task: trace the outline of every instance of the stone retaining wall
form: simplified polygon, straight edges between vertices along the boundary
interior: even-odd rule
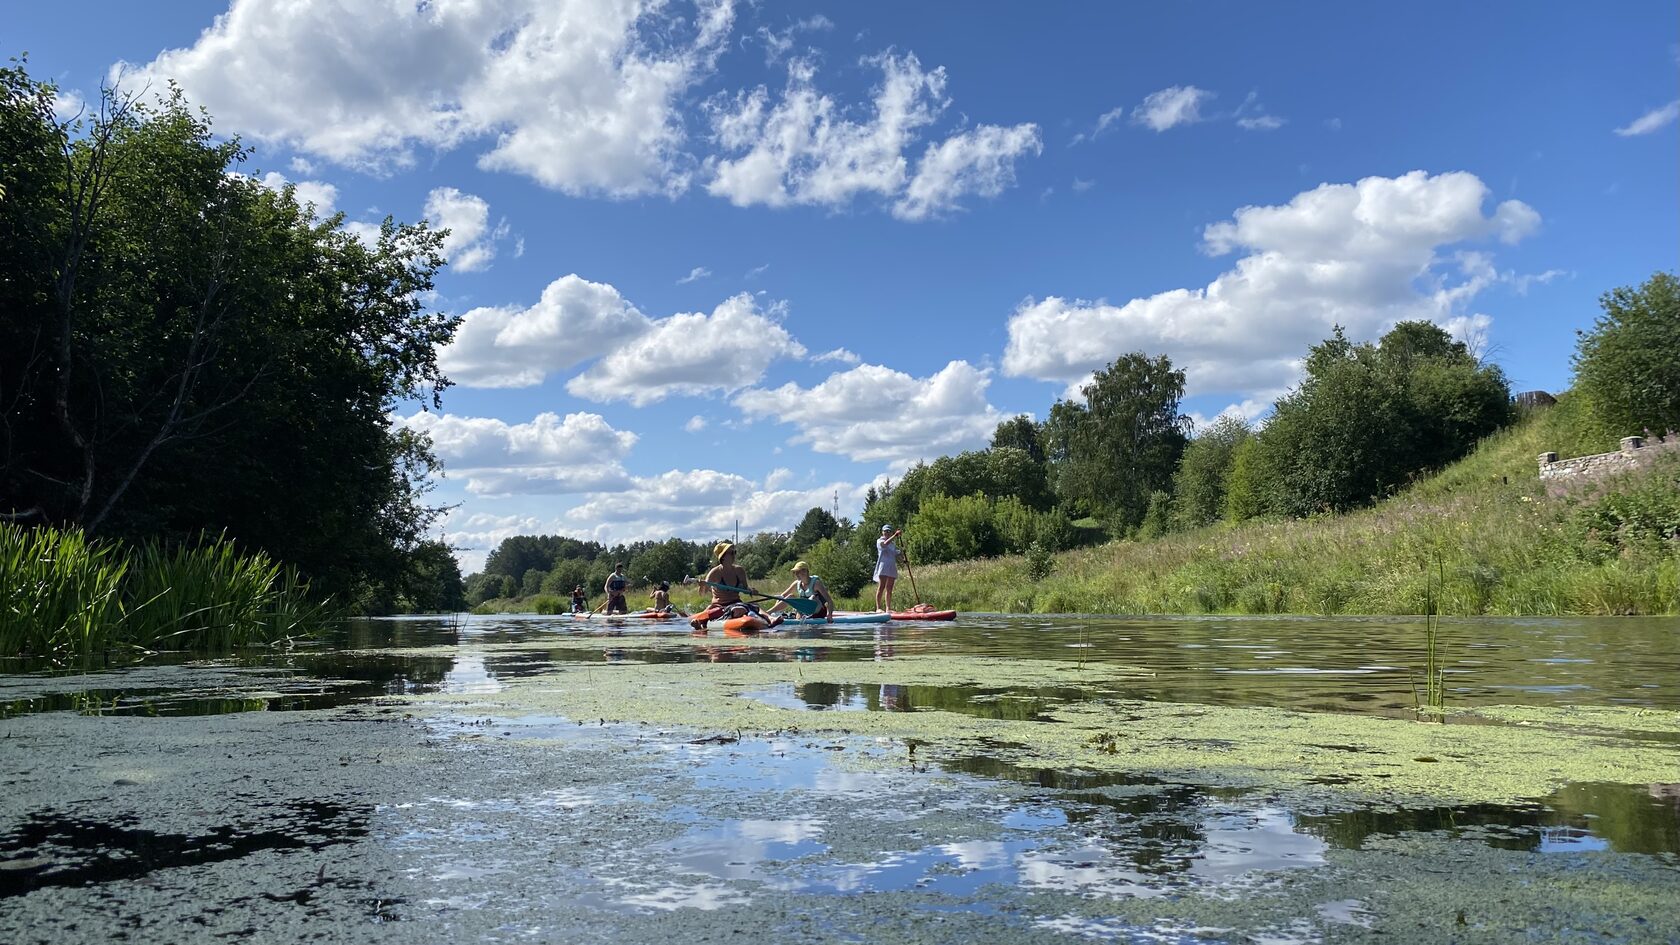
[[[1650,440],[1637,436],[1621,438],[1619,451],[1559,460],[1556,452],[1541,453],[1538,458],[1539,476],[1543,481],[1581,477],[1594,478],[1643,466],[1655,460],[1662,453],[1680,450],[1680,435],[1671,431],[1667,437],[1660,437]]]

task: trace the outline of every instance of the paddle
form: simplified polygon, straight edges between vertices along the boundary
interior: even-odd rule
[[[907,574],[912,585],[913,593],[917,601],[917,606],[920,607],[924,606],[915,582],[910,560],[908,554],[907,547],[899,549],[904,559]],[[903,534],[901,529],[898,534]]]
[[[821,603],[815,600],[799,598],[788,598],[723,584],[701,580],[696,583],[752,596],[756,598],[774,600],[784,603],[804,617],[813,617],[821,607]]]

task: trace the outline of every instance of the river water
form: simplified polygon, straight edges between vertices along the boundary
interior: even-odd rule
[[[1428,656],[1422,620],[1381,618],[1143,618],[966,616],[953,624],[842,627],[768,647],[687,635],[685,626],[514,616],[357,621],[310,645],[210,660],[163,653],[130,665],[51,670],[14,664],[0,687],[0,941],[557,941],[1304,942],[1345,941],[1680,942],[1680,769],[1649,762],[1680,755],[1680,621],[1669,619],[1443,620],[1437,642],[1448,717],[1419,712]],[[1284,710],[1317,723],[1509,727],[1472,715],[1481,707],[1628,709],[1640,732],[1589,731],[1630,760],[1598,780],[1550,783],[1532,796],[1481,798],[1472,784],[1433,798],[1343,792],[1323,773],[1275,790],[1224,762],[1197,772],[1023,761],[1022,745],[1067,729],[1063,708],[1098,704]],[[727,730],[676,714],[685,680],[725,662],[752,670],[727,695],[776,724]],[[585,681],[634,706],[663,686],[664,710],[589,713],[542,697]],[[908,720],[950,718],[985,726],[947,744],[906,736]],[[968,661],[995,667],[985,680],[955,681],[932,670]],[[1007,731],[1013,750],[988,750],[988,733]],[[1052,666],[1078,682],[1044,682]],[[1244,744],[1217,746],[1240,762]]]

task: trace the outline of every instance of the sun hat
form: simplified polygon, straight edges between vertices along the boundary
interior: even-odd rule
[[[713,549],[713,556],[720,561],[725,554],[734,548],[733,543],[725,541],[716,544]]]
[[[793,572],[805,571],[809,572],[810,568],[807,562],[803,560],[799,560],[794,564],[790,570]]]

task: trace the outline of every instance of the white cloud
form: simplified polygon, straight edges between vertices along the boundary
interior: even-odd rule
[[[307,159],[295,156],[290,159],[289,165],[293,172],[301,175],[308,176],[315,174],[316,170],[315,165]]]
[[[694,282],[700,279],[710,277],[712,274],[709,269],[702,267],[694,267],[687,275],[677,280],[677,285],[686,284]]]
[[[704,430],[708,424],[706,418],[700,415],[693,415],[684,425],[684,430],[689,433],[698,433]]]
[[[860,357],[845,347],[841,347],[813,356],[810,360],[814,362],[836,362],[855,365],[862,361]]]
[[[439,364],[454,382],[473,387],[521,387],[538,385],[551,373],[560,371],[624,347],[652,328],[653,322],[627,301],[612,285],[591,282],[572,273],[548,284],[538,302],[528,308],[508,307],[482,307],[467,311],[453,341],[440,352]]]
[[[820,13],[791,24],[788,28],[778,33],[766,26],[758,28],[756,35],[764,43],[766,51],[765,65],[772,65],[788,55],[795,44],[795,37],[802,32],[814,32],[831,30],[835,24]]]
[[[771,418],[797,427],[791,438],[819,452],[842,455],[859,462],[886,462],[900,469],[922,458],[929,458],[984,445],[1004,416],[985,399],[991,373],[958,359],[928,378],[918,378],[880,365],[866,364],[835,374],[810,389],[791,383],[772,389],[748,389],[732,400],[749,418]]]
[[[1133,123],[1142,125],[1159,133],[1180,125],[1194,123],[1203,120],[1200,110],[1203,104],[1215,97],[1215,93],[1192,86],[1174,86],[1149,94],[1140,106],[1133,110],[1131,119]]]
[[[1450,255],[1457,272],[1443,270],[1440,251],[1457,243],[1496,237],[1511,243],[1537,228],[1540,215],[1519,201],[1507,201],[1485,216],[1488,189],[1476,176],[1461,172],[1431,176],[1419,171],[1392,178],[1371,177],[1354,184],[1324,184],[1280,206],[1246,207],[1204,230],[1203,250],[1216,256],[1242,249],[1246,254],[1204,288],[1171,290],[1117,304],[1051,297],[1023,302],[1010,319],[1003,368],[1007,374],[1076,384],[1121,354],[1135,350],[1167,354],[1187,372],[1190,393],[1272,391],[1295,382],[1304,350],[1342,324],[1353,338],[1369,338],[1397,320],[1427,318],[1444,324],[1467,313],[1463,309],[1487,286],[1503,280],[1483,253]]]
[[[438,187],[429,192],[423,214],[435,227],[450,230],[442,245],[442,252],[453,269],[462,272],[474,272],[488,268],[496,253],[495,243],[507,236],[508,228],[505,220],[492,229],[489,223],[489,203],[483,199],[451,187]]]
[[[1075,177],[1071,185],[1072,189],[1076,192],[1084,192],[1094,187],[1096,182],[1093,180],[1082,179]]]
[[[695,82],[711,73],[734,19],[729,0],[698,0],[693,6],[631,0],[500,0],[484,3],[370,3],[348,11],[340,0],[235,0],[189,48],[168,50],[130,76],[135,86],[178,80],[195,104],[206,106],[223,128],[347,166],[376,171],[413,165],[417,146],[446,151],[477,141],[491,142],[478,161],[483,168],[516,172],[565,193],[622,196],[683,190],[689,182],[679,99]]]
[[[323,219],[330,217],[336,212],[336,204],[338,197],[338,188],[333,184],[317,180],[288,181],[286,177],[276,172],[271,171],[264,174],[260,181],[266,187],[277,192],[283,190],[289,183],[294,189],[294,198],[300,206],[314,206],[316,217]]]
[[[623,400],[640,407],[673,396],[735,391],[757,382],[772,362],[779,358],[804,358],[806,351],[779,322],[757,308],[752,296],[742,293],[724,301],[709,314],[685,313],[658,320],[632,345],[618,346],[566,384],[569,393],[597,401]]]
[[[786,479],[773,470],[762,483],[739,475],[707,469],[671,470],[655,476],[637,477],[625,491],[592,497],[562,514],[557,524],[561,532],[607,542],[665,539],[674,535],[685,539],[708,541],[733,534],[738,520],[742,535],[768,530],[789,531],[811,506],[829,508],[836,493],[842,501],[842,514],[855,515],[868,484],[833,482],[806,489],[782,488]]]
[[[1268,114],[1263,114],[1256,116],[1239,118],[1236,123],[1245,130],[1271,131],[1280,128],[1286,123],[1284,119]]]
[[[722,153],[707,159],[708,191],[739,206],[811,205],[842,209],[859,196],[895,199],[895,213],[905,219],[921,219],[952,206],[967,193],[994,195],[1013,182],[1013,159],[1039,147],[1035,125],[1021,125],[1006,129],[988,125],[958,134],[928,148],[912,182],[905,152],[946,107],[944,68],[924,71],[915,55],[888,53],[865,61],[883,70],[883,82],[873,90],[868,114],[858,119],[814,85],[815,68],[809,61],[797,60],[789,64],[787,84],[775,104],[765,87],[712,101],[710,108],[714,140]]]
[[[87,116],[87,102],[81,93],[74,90],[56,90],[53,97],[52,108],[55,119],[61,123],[68,123],[77,119]]]
[[[900,219],[918,221],[938,216],[958,208],[960,199],[972,193],[987,198],[996,197],[1015,183],[1015,160],[1028,153],[1041,154],[1042,146],[1036,125],[1024,124],[1007,128],[993,125],[984,125],[955,135],[927,148],[906,191],[893,207],[893,215]]]
[[[445,542],[451,546],[464,574],[481,571],[489,553],[505,539],[518,535],[531,535],[555,531],[553,527],[544,529],[542,521],[536,517],[516,514],[499,515],[483,512],[467,512],[459,507],[448,511],[442,523]]]
[[[1680,119],[1680,98],[1650,111],[1623,127],[1615,129],[1616,134],[1624,137],[1648,134]]]
[[[767,263],[748,270],[745,275],[745,279],[754,279],[764,274],[770,268],[770,264]]]
[[[616,430],[597,413],[572,413],[562,418],[551,412],[541,413],[527,423],[513,424],[491,417],[471,417],[418,411],[411,416],[394,419],[394,425],[429,435],[447,478],[465,480],[466,491],[478,495],[599,493],[628,487],[631,479],[619,464],[639,438],[634,432]]]

